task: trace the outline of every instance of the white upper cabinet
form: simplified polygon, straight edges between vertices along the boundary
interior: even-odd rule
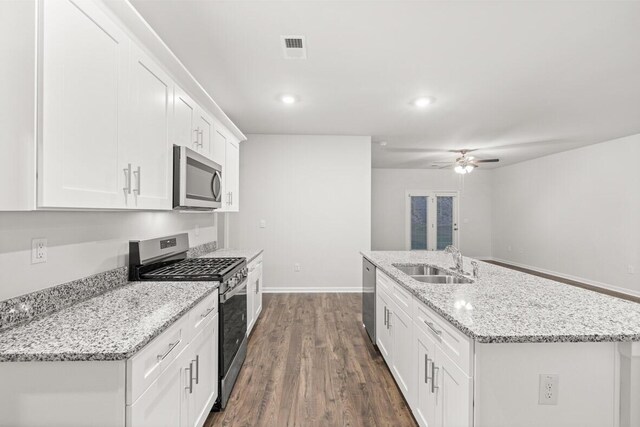
[[[116,25],[92,2],[74,2],[62,0],[42,2],[43,7],[42,114],[42,132],[39,144],[39,207],[101,208],[126,208],[126,195],[124,189],[128,181],[121,163],[120,155],[123,148],[123,114],[127,96],[126,74],[130,41],[122,30]]]
[[[126,147],[123,151],[128,156],[125,160],[127,167],[132,164],[130,193],[136,208],[153,209],[171,209],[172,195],[172,156],[170,136],[170,124],[173,107],[173,83],[167,74],[150,58],[134,45],[132,51],[130,78],[130,97],[126,121],[127,133]]]
[[[227,142],[227,138],[218,125],[213,134],[212,142],[212,146],[211,157],[214,161],[224,167],[225,161],[225,157]],[[225,172],[223,167],[223,181]]]
[[[223,171],[223,186],[224,190],[223,194],[222,207],[225,212],[239,212],[239,145],[236,141],[228,140],[227,141],[225,152],[225,161]]]
[[[32,1],[0,1],[0,50],[3,59],[0,64],[0,121],[2,154],[0,160],[0,210],[29,210],[35,207],[35,87],[35,75],[36,53],[35,45],[36,25],[36,2]]]
[[[196,150],[199,144],[197,131],[195,130],[196,116],[196,105],[194,101],[176,85],[174,93],[174,101],[173,132],[173,144],[190,148]]]
[[[213,126],[213,121],[203,110],[199,110],[197,115],[196,124],[196,130],[198,137],[198,147],[197,151],[206,156],[212,158],[212,148]]]

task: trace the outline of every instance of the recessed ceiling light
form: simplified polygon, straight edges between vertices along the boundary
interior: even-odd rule
[[[419,97],[413,101],[413,105],[419,108],[424,108],[434,103],[435,102],[435,98],[431,97]]]
[[[286,104],[292,104],[296,102],[297,100],[295,96],[291,95],[284,95],[281,97],[281,101]]]

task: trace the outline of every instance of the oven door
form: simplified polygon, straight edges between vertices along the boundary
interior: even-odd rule
[[[223,378],[227,373],[238,350],[246,335],[247,327],[247,280],[245,279],[241,284],[226,292],[220,296],[220,303],[219,307],[220,319],[220,329],[219,340],[221,348],[220,355],[220,374]]]
[[[173,203],[174,209],[184,209],[209,210],[221,207],[221,196],[222,192],[221,177],[222,170],[221,166],[204,156],[186,147],[174,146],[174,170]]]

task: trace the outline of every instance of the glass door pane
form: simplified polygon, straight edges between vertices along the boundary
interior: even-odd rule
[[[428,197],[424,196],[410,196],[411,204],[411,231],[410,229],[411,237],[411,250],[427,250],[427,241],[428,217],[427,213],[428,201]]]
[[[457,227],[454,216],[454,197],[450,196],[436,196],[437,213],[436,216],[437,230],[436,240],[437,244],[437,250],[444,250],[449,245],[454,244],[454,232]]]

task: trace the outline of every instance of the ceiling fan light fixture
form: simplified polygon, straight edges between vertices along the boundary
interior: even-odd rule
[[[460,165],[456,165],[454,169],[455,172],[459,174],[463,174],[463,175],[467,173],[467,172],[466,168]]]

